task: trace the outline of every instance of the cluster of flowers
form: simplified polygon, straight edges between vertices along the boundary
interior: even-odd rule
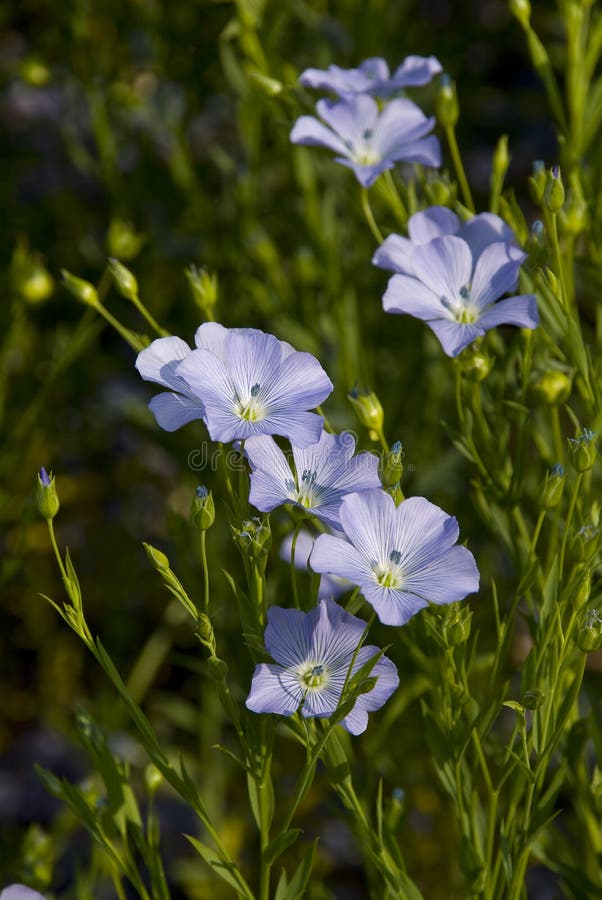
[[[513,296],[496,303],[503,294],[514,291],[525,254],[516,247],[513,231],[498,217],[490,213],[480,214],[463,225],[452,211],[444,207],[432,207],[409,218],[409,239],[392,233],[372,257],[375,265],[394,272],[382,301],[385,312],[409,314],[426,322],[440,341],[445,352],[453,357],[491,328],[505,323],[533,329],[539,321],[534,295]],[[386,62],[378,57],[364,61],[357,69],[344,70],[332,65],[326,70],[308,69],[300,76],[301,85],[335,92],[337,101],[319,100],[316,109],[321,121],[311,116],[301,116],[292,128],[291,141],[298,144],[326,146],[338,154],[336,160],[352,169],[363,188],[372,185],[381,174],[402,160],[437,167],[442,163],[438,138],[428,134],[436,122],[426,117],[416,104],[405,98],[386,99],[400,89],[427,84],[442,69],[435,57],[408,56],[391,76]]]
[[[213,441],[240,442],[251,469],[250,503],[265,513],[285,504],[294,504],[317,518],[334,533],[320,534],[311,550],[310,564],[313,571],[343,578],[357,586],[385,625],[402,625],[430,602],[441,604],[457,601],[478,589],[478,572],[472,553],[456,544],[459,532],[456,520],[422,497],[411,498],[396,506],[392,497],[380,487],[377,456],[367,452],[354,456],[355,442],[351,435],[326,433],[322,417],[310,411],[320,405],[334,388],[317,359],[262,331],[204,323],[195,334],[196,350],[177,337],[159,338],[139,354],[136,365],[142,377],[169,389],[151,400],[150,407],[161,427],[171,431],[195,419],[203,419]],[[348,679],[380,651],[374,646],[361,646],[367,623],[349,614],[324,592],[318,606],[306,614],[298,609],[270,608],[264,642],[275,663],[257,665],[246,705],[255,712],[290,715],[300,708],[303,716],[329,717],[336,711]],[[361,694],[342,724],[355,735],[366,729],[368,712],[380,707],[395,690],[399,682],[395,665],[382,655],[373,668],[374,685],[368,693]],[[287,438],[291,444],[292,463],[273,438]]]

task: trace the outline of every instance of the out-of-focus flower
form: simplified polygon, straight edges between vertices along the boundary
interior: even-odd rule
[[[457,601],[478,590],[479,575],[473,555],[465,547],[456,545],[459,533],[457,520],[423,498],[416,497],[405,500],[397,508],[392,497],[381,489],[348,495],[343,500],[340,511],[341,523],[347,539],[322,534],[317,540],[309,562],[313,570],[346,578],[359,587],[384,624],[403,625],[415,614],[430,603],[445,604]]]
[[[381,112],[374,98],[364,93],[336,101],[320,100],[315,107],[321,120],[311,116],[303,116],[298,119],[291,133],[291,141],[296,144],[325,146],[337,153],[336,161],[352,169],[361,185],[368,188],[384,172],[400,161],[413,162],[436,167],[440,165],[441,153],[438,138],[428,134],[434,126],[436,120],[425,116],[418,106],[406,99],[392,99]]]
[[[514,296],[496,302],[504,294],[516,288],[520,266],[527,256],[512,244],[502,241],[487,244],[475,260],[469,243],[463,238],[449,234],[414,246],[411,252],[410,265],[412,274],[394,274],[382,299],[385,312],[409,314],[426,322],[438,337],[446,354],[453,357],[488,330],[502,324],[511,324],[530,329],[537,327],[539,320],[535,295]]]
[[[386,98],[399,89],[427,84],[436,75],[442,71],[442,66],[434,56],[424,57],[416,55],[410,55],[398,66],[392,76],[385,60],[377,57],[367,59],[356,68],[346,69],[331,64],[326,70],[311,68],[304,71],[299,78],[300,83],[306,87],[331,91],[340,96],[363,94]]]
[[[436,238],[454,234],[468,243],[474,265],[483,251],[489,244],[497,242],[515,243],[516,239],[513,231],[500,217],[491,213],[481,213],[462,223],[457,215],[446,207],[433,206],[412,215],[408,221],[409,239],[396,234],[389,235],[373,255],[372,263],[380,268],[403,274],[414,274],[411,261],[412,251],[416,245],[425,244]]]
[[[381,486],[378,475],[378,458],[373,454],[365,452],[354,457],[355,439],[348,431],[336,436],[323,431],[318,442],[305,448],[292,445],[294,466],[293,471],[285,455],[272,438],[264,436],[249,439],[245,444],[245,453],[251,465],[250,488],[249,500],[259,511],[268,512],[283,504],[293,503],[319,518],[327,524],[336,528],[340,528],[339,511],[343,495]]]
[[[268,625],[265,632],[265,645],[275,662],[256,666],[246,706],[255,712],[291,716],[300,706],[303,717],[330,717],[337,709],[350,668],[352,676],[380,651],[376,646],[363,646],[358,650],[366,625],[362,620],[347,613],[333,601],[323,599],[318,607],[306,613],[299,610],[273,607],[268,610]],[[362,733],[367,728],[368,712],[380,708],[397,688],[399,681],[395,665],[384,656],[375,665],[369,675],[377,680],[372,688],[358,697],[352,709],[340,723],[352,734]]]
[[[316,538],[309,531],[302,529],[298,533],[294,551],[294,567],[301,570],[309,570],[309,560]],[[337,578],[337,576],[321,575],[318,591],[318,600],[329,598],[335,599],[350,589],[351,585],[346,579]],[[293,534],[291,532],[283,541],[280,547],[279,554],[280,558],[290,563],[292,551]]]
[[[38,892],[22,884],[14,884],[6,887],[0,893],[0,900],[45,900],[44,896]]]
[[[296,351],[290,345],[256,329],[237,328],[229,329],[212,322],[200,325],[195,338],[198,349],[189,353],[175,369],[176,376],[187,384],[189,394],[203,404],[205,421],[212,439],[223,442],[242,440],[262,434],[285,436],[299,447],[306,447],[319,439],[323,423],[322,417],[309,411],[322,403],[333,389],[332,383],[317,360],[309,353]]]

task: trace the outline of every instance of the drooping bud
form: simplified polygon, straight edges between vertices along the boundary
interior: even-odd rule
[[[551,370],[544,373],[535,380],[531,385],[531,389],[535,397],[544,404],[550,406],[555,406],[560,405],[566,402],[570,396],[572,384],[571,379],[567,374],[558,370]]]
[[[212,526],[215,520],[215,509],[212,492],[204,486],[197,486],[195,494],[192,502],[191,513],[191,519],[194,525],[201,531],[206,531]]]
[[[390,451],[385,455],[381,465],[381,480],[384,487],[391,488],[398,484],[403,474],[403,461],[405,456],[401,442],[397,441],[391,446]]]
[[[582,432],[574,438],[569,439],[569,443],[573,454],[573,464],[578,472],[582,473],[591,469],[595,463],[597,454],[595,439],[596,433],[585,427]]]
[[[547,472],[541,490],[541,498],[542,508],[547,509],[552,509],[556,507],[560,501],[562,494],[566,478],[564,467],[560,464],[556,464],[552,469]]]
[[[547,176],[543,199],[545,207],[552,213],[556,213],[563,207],[565,198],[565,193],[560,171],[559,166],[553,166]]]
[[[214,273],[209,273],[208,270],[191,265],[186,271],[186,275],[192,294],[194,301],[204,316],[208,319],[213,319],[213,314],[218,298],[218,286],[217,275]]]
[[[59,510],[60,506],[58,495],[56,489],[54,476],[51,471],[49,475],[43,466],[38,473],[37,503],[37,507],[41,516],[49,522],[55,517]]]
[[[455,126],[459,117],[459,108],[455,86],[454,82],[447,73],[443,73],[440,77],[439,84],[439,89],[436,100],[436,114],[438,122],[444,128]]]
[[[367,388],[360,387],[357,383],[352,390],[347,395],[361,424],[368,428],[378,432],[382,429],[384,417],[383,408],[376,394]]]
[[[123,297],[131,301],[138,299],[138,284],[134,274],[115,258],[109,259],[109,266],[116,288]]]
[[[97,308],[99,304],[98,294],[95,287],[90,283],[78,277],[73,275],[66,270],[61,270],[61,275],[62,281],[66,289],[78,300],[86,305]]]

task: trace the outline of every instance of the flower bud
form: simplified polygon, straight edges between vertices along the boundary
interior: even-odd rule
[[[258,86],[267,96],[271,97],[278,96],[284,89],[282,82],[258,72],[252,72],[251,77]]]
[[[194,525],[201,531],[206,531],[213,525],[215,518],[215,510],[212,492],[203,486],[197,486],[191,509],[191,518]]]
[[[529,187],[531,198],[536,205],[540,207],[543,205],[543,201],[547,179],[544,162],[541,160],[535,160],[532,165],[532,173],[529,179]]]
[[[123,297],[129,300],[133,300],[138,298],[138,284],[136,279],[132,272],[116,259],[112,257],[109,261],[109,266],[116,288]]]
[[[578,472],[582,473],[591,469],[595,463],[597,454],[595,442],[596,433],[586,428],[575,438],[569,440],[573,454],[573,464]]]
[[[580,583],[574,598],[574,604],[575,608],[579,609],[585,606],[589,600],[591,592],[591,584],[592,570],[588,568]]]
[[[462,375],[468,380],[477,383],[483,382],[490,372],[494,362],[493,357],[486,353],[472,348],[468,348],[465,352],[460,355],[459,362]]]
[[[154,795],[161,784],[163,780],[163,775],[155,765],[150,762],[146,767],[144,773],[144,779],[147,791],[150,795]]]
[[[352,390],[347,395],[361,424],[368,428],[378,432],[382,429],[384,417],[382,406],[376,394],[368,389],[363,388],[356,384]]]
[[[49,475],[43,466],[38,473],[37,503],[37,507],[41,516],[49,522],[55,517],[59,510],[60,506],[59,500],[55,485],[55,480],[52,471]]]
[[[586,653],[597,651],[602,645],[602,618],[597,609],[589,609],[583,614],[576,636],[576,642],[579,648]]]
[[[569,190],[566,203],[559,214],[560,225],[564,232],[576,236],[583,232],[587,226],[587,205],[581,196],[579,196],[574,190]]]
[[[600,531],[598,527],[590,523],[581,526],[578,531],[572,544],[572,553],[578,562],[584,562],[592,559],[598,548],[599,543]]]
[[[170,565],[169,560],[165,554],[148,543],[143,543],[143,546],[147,554],[148,559],[155,570],[159,572],[164,572],[170,570]]]
[[[51,77],[51,71],[47,65],[39,58],[31,56],[22,60],[19,66],[19,74],[25,83],[31,87],[43,87],[48,83]]]
[[[532,383],[531,389],[536,398],[542,403],[549,406],[556,406],[565,403],[569,398],[571,391],[571,378],[563,372],[556,370],[551,370],[544,373]]]
[[[543,199],[544,205],[550,212],[555,213],[559,211],[564,206],[565,194],[560,171],[559,166],[554,166],[550,171],[547,176]]]
[[[541,489],[541,503],[543,509],[552,509],[556,507],[560,501],[562,494],[566,478],[564,467],[560,464],[556,464],[551,470],[547,472]]]
[[[397,485],[401,478],[403,473],[403,460],[405,456],[401,442],[397,441],[391,447],[390,451],[386,454],[381,464],[381,479],[383,486],[388,488]]]
[[[136,233],[131,223],[118,218],[111,220],[106,240],[106,244],[108,251],[110,257],[128,261],[137,256],[146,240],[146,235]]]
[[[192,293],[193,299],[196,304],[205,317],[209,319],[213,319],[213,312],[218,300],[218,284],[216,274],[210,273],[204,268],[200,269],[192,265],[186,271],[186,276]]]
[[[540,219],[533,221],[529,234],[526,247],[529,257],[529,265],[534,268],[539,267],[543,267],[546,265],[548,252],[545,234],[545,229],[543,224]]]
[[[470,636],[471,628],[472,611],[466,606],[460,606],[452,612],[444,624],[445,635],[449,646],[456,646],[466,642]]]
[[[508,135],[504,134],[499,138],[494,152],[492,164],[493,175],[496,180],[503,182],[510,163],[510,157],[508,151]]]
[[[436,99],[436,115],[439,124],[445,128],[455,126],[459,117],[459,108],[457,99],[457,95],[454,82],[448,74],[445,73],[440,76],[439,89]]]
[[[523,27],[527,27],[529,25],[531,13],[531,6],[529,0],[510,0],[509,4],[511,13],[517,18]]]
[[[200,613],[198,618],[197,627],[197,631],[200,639],[206,646],[215,647],[215,642],[214,631],[209,617],[204,613]]]
[[[19,241],[13,253],[10,268],[11,285],[27,304],[36,305],[43,302],[50,297],[54,290],[54,280],[36,254],[30,252],[25,241]]]
[[[261,573],[264,573],[272,540],[271,530],[268,523],[264,524],[260,518],[255,518],[243,520],[241,529],[232,528],[234,540],[243,556],[248,556],[255,561]]]
[[[65,270],[61,270],[61,275],[62,281],[66,289],[78,300],[86,305],[94,307],[98,307],[99,303],[98,295],[95,287],[88,282],[72,274]]]
[[[452,208],[456,205],[457,197],[457,183],[452,183],[446,174],[436,175],[429,171],[424,188],[429,203],[433,205],[446,206]]]
[[[521,699],[522,706],[526,709],[533,710],[540,708],[545,698],[544,692],[539,689],[532,689],[524,693]]]

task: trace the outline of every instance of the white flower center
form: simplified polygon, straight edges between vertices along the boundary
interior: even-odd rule
[[[444,295],[440,299],[442,304],[452,315],[456,322],[463,324],[470,324],[475,322],[479,317],[479,310],[471,304],[470,292],[471,288],[471,284],[466,284],[460,288],[458,297],[451,300]]]
[[[373,563],[372,567],[376,582],[381,586],[387,588],[398,589],[402,587],[404,580],[403,572],[400,565],[401,559],[401,553],[397,550],[392,550],[388,558],[385,562]]]
[[[266,415],[265,405],[260,397],[261,387],[257,382],[251,387],[249,396],[244,401],[239,397],[236,402],[235,409],[236,413],[243,419],[250,422],[254,422],[264,419]]]
[[[327,686],[329,678],[328,672],[325,669],[324,665],[316,662],[305,663],[303,668],[299,673],[299,677],[302,684],[307,690],[323,690]]]
[[[296,500],[307,509],[314,508],[319,504],[319,486],[316,482],[317,476],[317,472],[314,470],[305,469],[302,474],[299,487],[296,493]]]
[[[363,133],[361,138],[354,144],[348,141],[345,142],[352,158],[357,164],[368,166],[377,165],[381,160],[381,155],[373,144],[373,131],[367,128]]]

